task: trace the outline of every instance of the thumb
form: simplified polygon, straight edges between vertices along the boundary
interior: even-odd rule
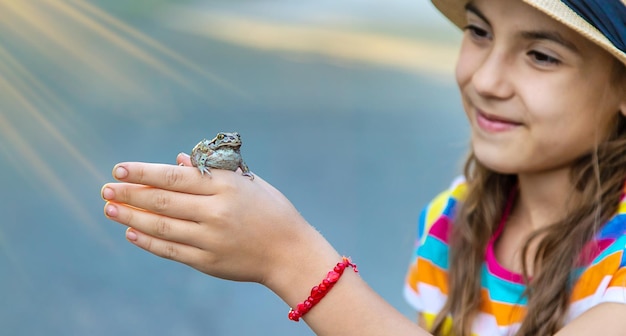
[[[192,166],[189,154],[183,153],[182,152],[177,155],[176,160],[177,164],[181,166]]]

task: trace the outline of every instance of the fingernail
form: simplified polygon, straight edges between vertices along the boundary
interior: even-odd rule
[[[105,208],[105,212],[107,216],[111,217],[115,217],[118,215],[118,211],[117,207],[111,204],[107,204]]]
[[[118,179],[122,179],[127,177],[128,176],[128,172],[127,169],[121,166],[117,166],[114,170],[114,177]]]
[[[102,198],[106,200],[110,200],[114,199],[115,195],[114,190],[108,187],[104,187],[102,190],[101,195],[102,193]]]
[[[137,240],[138,236],[136,232],[131,228],[128,228],[126,232],[126,237],[129,241],[133,241],[133,242]]]

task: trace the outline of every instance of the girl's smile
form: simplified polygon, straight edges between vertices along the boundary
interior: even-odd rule
[[[616,121],[623,101],[623,93],[610,84],[614,63],[612,56],[579,34],[519,1],[511,0],[490,1],[476,0],[467,5],[466,26],[456,70],[456,75],[465,111],[470,122],[472,150],[477,159],[492,170],[508,174],[540,174],[558,171],[566,173],[574,160],[588,153],[605,138]]]
[[[503,117],[492,114],[487,113],[476,108],[475,113],[476,123],[481,130],[487,133],[500,133],[513,130],[523,125],[522,124],[513,120]]]

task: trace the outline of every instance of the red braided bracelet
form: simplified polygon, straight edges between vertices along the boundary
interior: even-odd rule
[[[333,270],[329,272],[324,280],[319,285],[312,287],[310,295],[304,302],[298,304],[295,309],[290,309],[288,316],[289,319],[296,322],[315,306],[332,288],[342,275],[346,267],[352,267],[355,273],[358,273],[357,266],[351,262],[350,258],[343,257],[341,262],[337,263]]]

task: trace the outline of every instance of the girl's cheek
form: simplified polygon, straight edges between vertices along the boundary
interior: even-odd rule
[[[463,80],[465,73],[465,69],[464,65],[463,54],[461,53],[458,58],[457,61],[455,69],[455,78],[457,83],[459,87],[462,87]]]
[[[456,65],[455,72],[455,76],[458,86],[462,88],[470,81],[474,68],[472,59],[476,57],[471,51],[471,49],[463,44],[461,47]]]

